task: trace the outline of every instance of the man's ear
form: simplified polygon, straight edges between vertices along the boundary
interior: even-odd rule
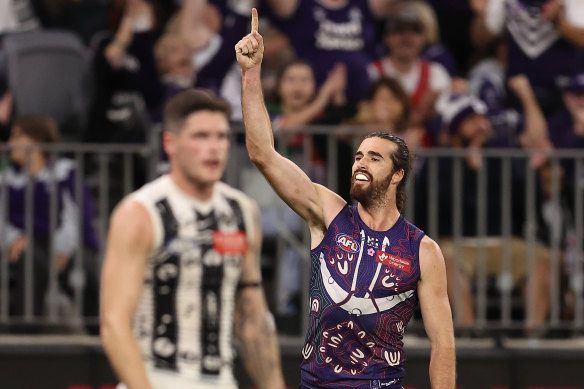
[[[162,135],[162,142],[163,148],[166,154],[170,156],[174,154],[176,147],[176,142],[177,134],[171,131],[164,131]]]
[[[404,170],[405,169],[401,169],[394,173],[393,173],[391,181],[392,184],[399,184],[403,178],[405,173]]]

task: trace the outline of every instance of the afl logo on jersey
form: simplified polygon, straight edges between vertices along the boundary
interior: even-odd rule
[[[338,234],[336,237],[336,242],[339,247],[343,250],[347,252],[353,253],[357,253],[358,252],[360,247],[358,242],[355,239],[348,235],[344,234]]]

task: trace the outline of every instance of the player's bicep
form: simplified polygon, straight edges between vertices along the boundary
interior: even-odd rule
[[[447,293],[447,284],[446,269],[444,259],[440,249],[436,243],[427,237],[424,237],[420,247],[420,262],[421,276],[418,287],[418,293],[423,320],[426,331],[432,343],[438,342],[442,343],[451,341],[453,330],[451,311]]]
[[[126,200],[117,208],[112,215],[108,236],[101,281],[101,309],[102,319],[115,320],[126,320],[132,318],[136,308],[142,288],[146,263],[153,241],[152,225],[149,216],[143,206],[135,202]]]

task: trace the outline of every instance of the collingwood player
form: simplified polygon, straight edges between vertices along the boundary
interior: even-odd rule
[[[261,285],[261,275],[258,260],[262,240],[257,205],[241,192],[221,182],[229,149],[229,109],[223,101],[206,92],[191,89],[180,93],[170,100],[165,108],[163,145],[170,162],[170,173],[151,182],[125,198],[112,213],[101,284],[101,337],[109,360],[121,382],[119,389],[171,389],[190,388],[237,389],[237,383],[233,374],[233,339],[237,338],[246,369],[259,388],[284,388],[275,326],[267,308]]]

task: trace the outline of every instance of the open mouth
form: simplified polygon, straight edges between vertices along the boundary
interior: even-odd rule
[[[365,182],[369,181],[369,177],[363,173],[357,173],[355,176],[355,180],[358,181]]]

